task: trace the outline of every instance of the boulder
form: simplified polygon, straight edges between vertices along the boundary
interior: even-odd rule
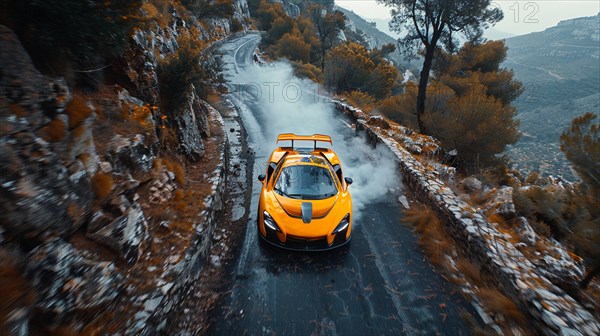
[[[117,134],[113,138],[109,144],[107,158],[111,164],[114,171],[118,173],[122,173],[129,172],[134,173],[139,172],[144,173],[149,171],[153,168],[154,150],[151,146],[146,145],[144,136],[140,134],[137,134],[130,138],[124,137]]]
[[[499,189],[494,198],[494,203],[496,203],[496,213],[505,219],[513,219],[516,215],[516,209],[512,199],[513,189],[512,187],[504,186]]]
[[[515,231],[519,236],[522,240],[530,246],[534,246],[536,242],[539,238],[536,233],[529,224],[525,217],[519,217],[517,220],[517,224],[515,227]]]
[[[179,150],[185,155],[193,161],[199,160],[204,154],[205,149],[202,137],[203,129],[207,128],[208,122],[207,123],[206,110],[201,103],[192,84],[186,93],[188,98],[182,109],[175,119],[175,126],[179,140]],[[204,134],[210,134],[205,129]]]
[[[73,166],[72,170],[68,169],[55,153],[49,149],[48,143],[29,133],[32,143],[20,147],[18,142],[5,138],[0,138],[0,168],[3,172],[0,176],[0,221],[5,224],[5,229],[15,236],[30,238],[52,235],[65,236],[77,228],[81,221],[75,221],[85,215],[90,208],[94,197],[90,177],[86,170],[82,167]]]
[[[145,244],[148,238],[148,224],[142,211],[138,203],[134,203],[120,216],[112,220],[104,226],[91,225],[87,232],[89,237],[109,247],[119,254],[121,258],[131,265],[135,264],[141,255]],[[102,223],[102,221],[96,221],[94,224]]]
[[[539,271],[544,276],[554,284],[564,289],[567,288],[577,288],[579,283],[584,276],[585,270],[581,258],[574,257],[565,250],[560,243],[553,239],[552,239],[544,244],[548,250],[539,258],[532,261]]]
[[[114,219],[102,212],[97,212],[92,218],[88,226],[87,235],[90,238],[114,250],[123,259],[130,265],[135,264],[141,255],[145,244],[148,238],[148,225],[142,209],[138,203],[134,203],[125,210],[124,214]]]
[[[482,182],[477,179],[477,178],[471,176],[464,179],[460,182],[460,184],[464,190],[468,193],[478,192],[482,190],[483,186]]]
[[[117,272],[113,263],[109,262],[98,262],[87,259],[69,243],[59,238],[54,238],[32,250],[28,255],[26,267],[26,271],[33,285],[37,290],[37,300],[35,306],[42,313],[48,323],[59,323],[62,319],[67,317],[77,310],[99,309],[113,302],[123,288],[122,275]]]
[[[93,199],[90,174],[96,168],[92,160],[89,167],[71,157],[86,152],[93,160],[95,148],[87,146],[91,143],[91,133],[82,138],[85,146],[79,146],[73,143],[68,128],[68,116],[64,113],[65,105],[71,100],[71,93],[63,79],[50,79],[40,74],[34,66],[29,56],[13,32],[4,26],[0,26],[0,98],[0,165],[0,219],[5,229],[12,237],[42,240],[49,236],[65,236],[78,227],[89,210]]]

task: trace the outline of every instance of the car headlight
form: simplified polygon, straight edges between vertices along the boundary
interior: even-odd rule
[[[282,232],[274,220],[267,211],[265,211],[263,212],[264,222],[265,226],[275,231]]]
[[[340,222],[337,226],[332,233],[332,234],[336,234],[344,230],[349,226],[350,220],[350,216],[348,213]]]

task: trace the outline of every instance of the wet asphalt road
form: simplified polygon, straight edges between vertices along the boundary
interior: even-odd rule
[[[401,190],[391,191],[389,196],[368,201],[355,222],[350,245],[334,251],[311,253],[302,253],[262,247],[256,234],[256,213],[260,184],[255,177],[264,170],[266,158],[275,145],[266,141],[267,135],[274,132],[269,125],[265,109],[252,94],[240,94],[233,98],[247,132],[249,146],[254,152],[254,166],[249,172],[249,183],[252,187],[252,196],[245,206],[248,216],[245,241],[232,275],[233,279],[229,293],[215,310],[213,324],[208,334],[222,335],[470,335],[470,329],[460,317],[460,311],[472,312],[471,305],[455,292],[455,288],[434,271],[417,244],[417,239],[410,229],[400,224],[403,212],[396,198]],[[251,56],[259,41],[259,35],[248,35],[229,42],[221,47],[232,84],[251,79],[243,76],[248,70],[257,71]],[[349,141],[357,135],[342,118],[335,127],[337,134],[334,141]]]

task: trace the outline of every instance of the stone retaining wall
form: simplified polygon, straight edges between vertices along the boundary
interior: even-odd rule
[[[338,110],[352,117],[356,123],[358,131],[364,131],[371,140],[384,145],[396,156],[405,184],[421,201],[437,211],[445,221],[447,228],[455,240],[462,243],[462,247],[469,256],[496,278],[498,287],[528,312],[535,327],[545,335],[600,335],[600,324],[593,315],[564,291],[539,274],[533,264],[508,240],[509,236],[501,232],[478,211],[464,202],[433,172],[427,169],[392,137],[393,130],[384,129],[367,122],[370,118],[364,112],[338,101],[332,101]]]
[[[142,312],[128,331],[128,334],[154,335],[158,334],[167,327],[170,314],[175,311],[181,304],[186,295],[193,286],[195,281],[199,278],[208,253],[212,246],[214,232],[220,220],[224,204],[229,158],[228,142],[224,138],[220,150],[219,164],[208,179],[212,182],[212,193],[204,199],[205,209],[201,213],[200,221],[194,225],[196,232],[191,246],[186,253],[185,257],[165,271],[165,273],[176,274],[176,281],[171,284],[166,284],[148,296],[144,303],[146,313]],[[224,123],[220,113],[209,105],[205,104],[209,111],[209,119],[216,122],[223,130],[223,138],[225,136]]]

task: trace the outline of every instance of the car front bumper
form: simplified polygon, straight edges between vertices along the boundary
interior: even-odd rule
[[[282,248],[295,251],[324,251],[334,249],[342,246],[346,244],[350,241],[351,235],[346,240],[346,236],[348,228],[336,234],[335,238],[331,244],[327,244],[327,237],[323,237],[316,239],[307,239],[295,236],[287,236],[285,242],[280,241],[275,231],[266,228],[266,237],[259,232],[261,238],[272,245]]]

